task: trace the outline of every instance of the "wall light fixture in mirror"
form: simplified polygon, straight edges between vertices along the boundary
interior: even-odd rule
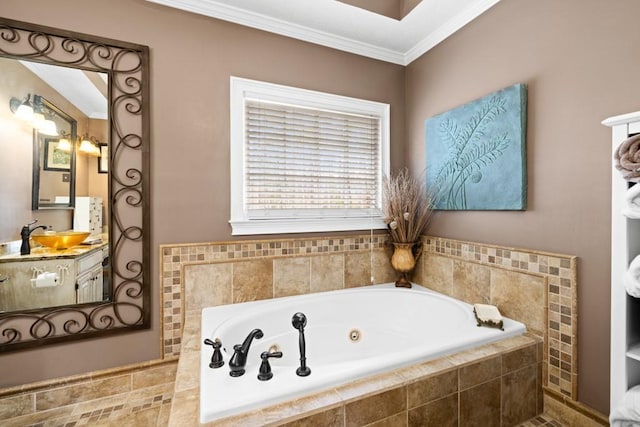
[[[39,174],[44,171],[44,157],[51,146],[57,147],[68,136],[72,143],[78,168],[82,157],[78,150],[79,139],[77,134],[94,136],[95,144],[105,145],[98,166],[93,155],[85,161],[97,170],[93,179],[104,179],[107,184],[102,197],[107,215],[102,228],[103,245],[96,254],[105,265],[74,280],[76,286],[81,285],[88,276],[102,274],[109,286],[93,289],[94,295],[74,295],[74,300],[49,300],[7,311],[0,307],[0,352],[150,327],[150,252],[148,203],[149,199],[148,173],[149,169],[149,124],[148,47],[140,45],[6,19],[0,17],[0,60],[10,60],[37,66],[53,66],[81,71],[103,81],[107,105],[105,117],[79,132],[66,120],[56,121],[58,136],[48,136],[34,130],[32,146],[25,149],[10,133],[21,125],[5,120],[8,125],[0,128],[0,169],[24,174],[24,162],[17,161],[12,165],[1,159],[28,159],[31,167],[42,153],[43,169],[38,168]],[[53,211],[68,213],[62,224],[75,224],[78,209],[36,210],[24,207],[26,186],[16,186],[0,196],[11,203],[0,209],[0,293],[12,279],[11,274],[2,274],[3,264],[11,264],[15,255],[15,243],[21,227],[35,219],[45,226]],[[9,111],[11,96],[24,101],[28,92],[32,103],[37,90],[16,82],[10,93],[2,93],[2,76],[0,72],[0,100]],[[61,252],[44,247],[26,256],[40,262],[66,259]],[[54,286],[55,281],[34,271],[28,285],[36,292]],[[67,111],[47,96],[37,99],[53,111],[55,106],[62,113]],[[81,199],[70,191],[67,203],[72,204]],[[71,176],[62,171],[61,180],[70,180]],[[98,175],[100,164],[107,175]],[[19,218],[20,224],[10,224],[14,217]],[[31,147],[38,148],[38,154],[30,152]],[[77,173],[73,180],[80,187]],[[103,123],[104,131],[95,123]],[[57,196],[62,204],[65,196]]]

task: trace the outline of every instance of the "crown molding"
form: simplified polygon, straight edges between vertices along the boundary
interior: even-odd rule
[[[501,0],[470,0],[470,6],[446,21],[436,29],[414,43],[410,39],[408,43],[413,45],[406,50],[394,49],[342,36],[318,29],[288,21],[283,20],[261,13],[238,7],[216,0],[146,0],[154,3],[222,20],[328,47],[391,63],[406,66],[494,5]],[[388,34],[388,38],[399,38],[408,31],[402,30],[413,30],[421,25],[420,19],[410,19],[422,5],[418,5],[404,20],[398,21],[397,34]],[[395,45],[403,45],[407,42],[400,40]]]
[[[456,32],[490,8],[501,0],[482,0],[474,4],[473,7],[463,10],[452,18],[446,21],[434,31],[429,34],[404,53],[404,66],[408,65],[441,42]]]

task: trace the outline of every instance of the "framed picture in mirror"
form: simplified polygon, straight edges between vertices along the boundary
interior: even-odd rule
[[[108,144],[100,143],[99,145],[100,155],[98,158],[98,173],[102,173],[104,174],[108,173],[109,157]]]
[[[44,138],[44,164],[43,166],[44,170],[59,171],[70,171],[71,167],[71,152],[59,149],[59,140],[54,138]]]

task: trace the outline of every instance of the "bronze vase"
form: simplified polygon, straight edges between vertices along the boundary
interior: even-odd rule
[[[391,260],[392,267],[401,274],[400,278],[395,282],[396,287],[402,287],[411,288],[411,284],[409,274],[414,270],[417,261],[422,251],[422,246],[420,242],[402,243],[392,242],[394,250]]]

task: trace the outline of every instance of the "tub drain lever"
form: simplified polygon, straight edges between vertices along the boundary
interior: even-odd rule
[[[275,358],[280,358],[284,355],[279,351],[273,352],[263,351],[260,356],[262,360],[257,377],[259,380],[264,381],[271,379],[273,375],[270,364],[268,359],[272,357]]]
[[[300,366],[296,370],[296,375],[304,377],[310,375],[311,371],[309,367],[306,364],[306,345],[304,332],[304,328],[307,323],[307,318],[303,313],[299,312],[293,315],[292,319],[292,323],[293,327],[299,331],[299,338],[300,360]]]
[[[222,345],[221,341],[217,338],[213,341],[208,338],[204,340],[204,344],[213,346],[214,351],[212,355],[210,364],[209,365],[210,368],[218,368],[224,365],[223,357],[220,349]]]

